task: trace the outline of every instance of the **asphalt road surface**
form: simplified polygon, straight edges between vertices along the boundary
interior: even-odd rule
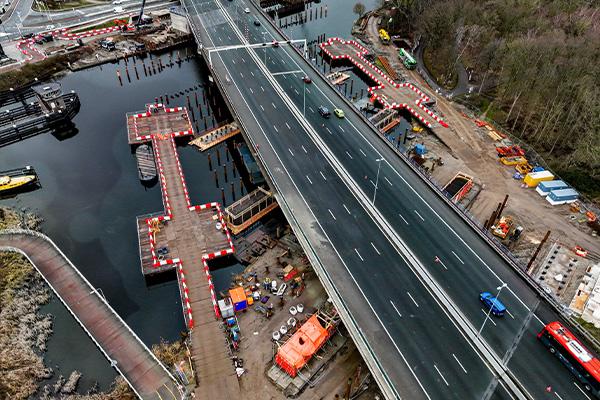
[[[429,287],[411,265],[410,255],[417,258],[428,274],[460,310],[470,325],[479,329],[486,321],[480,336],[533,398],[589,399],[567,370],[534,337],[545,324],[558,318],[488,245],[379,139],[370,127],[288,46],[263,46],[250,50],[243,48],[224,50],[212,54],[213,67],[228,79],[226,90],[261,159],[277,183],[278,189],[322,261],[355,320],[378,358],[381,367],[399,394],[407,398],[464,399],[509,398],[508,394],[442,306]],[[229,15],[242,34],[251,44],[282,39],[251,4],[238,1],[217,3],[213,1],[186,2],[206,47],[237,45],[242,43],[230,25]],[[477,297],[480,291],[495,292],[504,282],[508,286],[499,295],[510,311],[504,318],[488,318]],[[377,185],[375,204],[379,214],[401,240],[402,246],[398,245],[366,209],[364,197],[372,198]],[[322,118],[316,110],[321,106],[342,108],[347,118]],[[318,139],[314,138],[296,116],[303,111]],[[256,59],[266,65],[272,77],[266,76]],[[309,75],[314,83],[307,85],[300,78]],[[349,175],[352,184],[340,175],[340,170]],[[218,7],[226,7],[228,17]],[[410,254],[398,249],[404,245]],[[284,97],[290,98],[293,104],[287,104]]]

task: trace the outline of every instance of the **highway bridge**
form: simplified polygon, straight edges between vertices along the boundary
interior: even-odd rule
[[[183,0],[194,35],[214,77],[276,193],[277,199],[362,354],[387,398],[424,399],[503,399],[518,398],[587,399],[592,398],[561,363],[535,337],[545,324],[559,318],[553,306],[539,294],[503,255],[496,251],[474,225],[467,222],[412,165],[405,161],[325,79],[297,49],[285,42],[276,47],[268,43],[287,39],[252,1]],[[501,319],[488,319],[478,299],[479,291],[499,291],[510,313]],[[316,110],[321,106],[342,108],[347,118],[322,118]],[[313,84],[304,84],[302,76],[310,76]]]

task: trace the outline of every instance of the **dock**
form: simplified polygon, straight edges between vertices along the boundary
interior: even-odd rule
[[[190,143],[191,144],[197,147],[200,151],[204,151],[217,145],[225,141],[230,138],[235,136],[241,132],[236,122],[234,122],[212,129],[208,131],[204,134],[192,140]]]
[[[138,238],[140,246],[140,261],[144,275],[151,275],[172,270],[176,270],[185,321],[188,327],[192,345],[190,350],[197,384],[194,394],[196,399],[236,398],[241,397],[240,387],[233,365],[228,345],[222,329],[222,323],[210,272],[209,261],[214,258],[233,254],[235,249],[219,203],[213,202],[196,205],[192,204],[179,158],[175,141],[177,136],[189,136],[194,133],[187,117],[187,109],[179,107],[172,111],[161,105],[148,105],[146,113],[127,114],[129,144],[136,144],[142,141],[151,141],[157,165],[164,210],[160,213],[137,217]]]
[[[367,89],[373,99],[379,102],[387,109],[405,109],[428,128],[449,127],[445,121],[427,107],[431,100],[428,96],[413,84],[409,82],[397,83],[384,72],[364,57],[369,51],[355,40],[346,41],[339,38],[331,38],[319,45],[322,52],[333,61],[338,60],[346,60],[353,64],[364,74],[376,84]]]
[[[128,141],[130,145],[142,144],[150,141],[153,136],[159,137],[161,135],[185,136],[193,134],[193,129],[187,109],[183,107],[168,108],[162,104],[151,103],[147,104],[144,111],[132,112],[126,114],[127,123]]]

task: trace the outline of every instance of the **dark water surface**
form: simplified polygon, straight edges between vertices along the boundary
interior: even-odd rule
[[[60,80],[64,90],[75,90],[80,96],[81,110],[74,121],[78,130],[75,136],[60,141],[50,134],[44,134],[0,149],[0,171],[32,164],[39,173],[42,189],[0,201],[1,205],[31,210],[44,218],[43,231],[49,235],[95,287],[100,288],[113,307],[146,344],[158,343],[161,337],[173,341],[185,329],[177,285],[175,281],[147,287],[140,271],[137,234],[135,219],[136,215],[163,210],[159,185],[147,189],[138,182],[135,160],[127,143],[125,112],[143,110],[144,104],[161,95],[175,93],[197,85],[206,85],[206,73],[202,61],[191,59],[155,75],[145,77],[139,64],[140,81],[130,68],[132,83],[127,82],[124,63],[106,65],[71,74]],[[75,369],[83,373],[79,392],[85,392],[97,380],[103,390],[114,379],[115,373],[106,360],[56,298],[43,310],[55,316],[55,333],[49,340],[46,364],[65,376]],[[230,160],[226,162],[224,146],[219,147],[222,163],[228,165],[229,183],[224,182],[223,166],[217,167],[220,187],[215,185],[213,172],[209,172],[207,156],[189,146],[178,148],[193,204],[222,200],[220,186],[225,188],[226,202],[232,202],[229,182],[234,181],[236,195],[239,199],[239,176],[233,179]],[[349,37],[352,23],[357,16],[351,12],[353,3],[345,0],[330,0],[314,6],[328,6],[328,17],[289,28],[293,38],[314,39],[321,34]],[[232,273],[242,270],[239,264],[231,268],[223,268],[213,273],[220,289],[225,289]],[[170,105],[185,105],[185,96],[170,101]],[[377,0],[362,1],[370,10]],[[118,83],[116,70],[121,72],[123,87]],[[169,60],[167,52],[161,56],[164,64]],[[216,169],[215,149],[211,160]]]

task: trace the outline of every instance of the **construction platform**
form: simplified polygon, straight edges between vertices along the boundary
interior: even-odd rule
[[[240,388],[223,331],[218,305],[208,264],[210,259],[234,253],[234,247],[219,204],[215,202],[192,206],[179,158],[174,137],[192,135],[186,108],[175,108],[173,112],[161,105],[149,105],[147,114],[127,115],[129,142],[134,145],[142,141],[151,141],[158,169],[164,212],[138,217],[137,224],[142,270],[145,275],[176,269],[185,320],[189,328],[192,345],[190,351],[197,384],[194,394],[196,399],[236,398],[241,397]],[[131,133],[140,127],[134,126],[140,121],[149,122],[147,130],[138,136]],[[169,131],[182,127],[184,120],[189,129]],[[172,119],[167,115],[172,113],[180,117]],[[162,116],[155,120],[156,115]]]
[[[260,187],[256,189],[249,193],[226,208],[225,212],[227,225],[233,234],[236,235],[248,228],[260,220],[264,216],[274,209],[279,207],[272,193]]]
[[[150,103],[152,104],[146,104],[145,111],[126,113],[128,137],[128,144],[133,145],[140,144],[151,140],[153,136],[167,135],[178,136],[193,135],[193,128],[186,107],[179,107],[169,108],[162,104]]]
[[[443,120],[425,105],[432,100],[424,93],[410,82],[397,83],[372,63],[364,57],[369,51],[357,42],[353,40],[346,41],[339,38],[331,38],[320,44],[320,49],[332,60],[348,60],[357,67],[377,85],[369,87],[368,91],[374,100],[379,101],[386,109],[405,109],[426,126],[433,129],[439,126],[449,127]]]
[[[236,122],[231,122],[233,123],[226,124],[210,130],[194,139],[189,143],[197,147],[200,151],[204,151],[215,146],[240,133],[241,131],[238,126]]]

